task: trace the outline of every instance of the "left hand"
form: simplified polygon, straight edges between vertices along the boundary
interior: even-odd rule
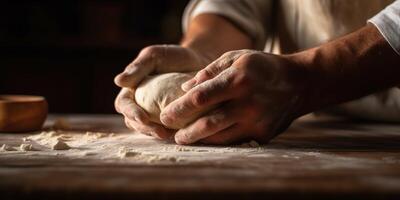
[[[259,142],[267,142],[275,136],[285,130],[294,119],[308,112],[306,103],[307,74],[307,70],[288,56],[279,56],[251,50],[240,50],[226,53],[218,59],[196,74],[194,78],[184,83],[182,87],[187,93],[167,106],[161,114],[161,122],[166,125],[178,122],[184,124],[187,117],[200,110],[206,109],[213,105],[217,105],[217,107],[176,133],[175,140],[177,144],[189,144],[197,142],[212,144],[227,144],[246,139],[253,139]]]
[[[160,125],[150,121],[148,114],[139,106],[137,104],[134,98],[135,91],[140,82],[150,74],[159,74],[171,72],[184,72],[195,71],[205,66],[212,61],[200,52],[191,49],[176,45],[153,45],[143,49],[131,64],[129,64],[124,71],[115,78],[116,84],[122,88],[115,101],[115,105],[116,111],[124,116],[125,123],[128,128],[138,131],[144,134],[153,136],[160,139],[169,139],[174,132]]]

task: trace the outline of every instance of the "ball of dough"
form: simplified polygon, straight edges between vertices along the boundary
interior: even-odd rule
[[[160,120],[160,114],[167,105],[176,99],[180,97],[186,93],[181,89],[181,84],[195,76],[195,72],[190,73],[168,73],[159,75],[149,76],[144,80],[140,84],[136,90],[135,95],[135,99],[138,105],[142,107],[149,115],[151,121],[160,124],[162,124]],[[187,123],[185,124],[174,124],[165,127],[172,129],[179,129],[185,127]],[[186,120],[190,122],[196,119],[205,112],[209,109],[201,113],[197,113]]]

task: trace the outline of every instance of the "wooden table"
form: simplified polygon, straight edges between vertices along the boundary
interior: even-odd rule
[[[250,199],[256,197],[264,199],[339,199],[400,199],[400,125],[356,121],[334,118],[307,116],[295,122],[289,130],[262,148],[269,156],[247,154],[211,159],[215,154],[208,154],[210,159],[203,162],[162,163],[164,164],[150,163],[121,162],[110,160],[65,157],[61,156],[48,158],[0,153],[0,199],[26,198],[31,199],[70,199],[77,198],[112,199],[116,198],[143,199],[178,199],[182,198],[197,199]],[[126,132],[121,117],[112,115],[71,115],[66,117],[84,130],[99,131]],[[17,144],[25,134],[0,134],[0,144]],[[147,138],[148,146],[167,145],[174,145]],[[49,122],[55,117],[50,117]]]

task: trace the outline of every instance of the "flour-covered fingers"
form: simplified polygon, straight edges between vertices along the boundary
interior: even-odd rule
[[[240,116],[239,116],[232,111],[234,111],[231,106],[227,105],[210,112],[210,113],[200,118],[191,124],[184,128],[179,130],[175,135],[175,142],[179,144],[189,144],[194,143],[202,139],[214,134],[235,124]]]
[[[160,117],[161,121],[164,125],[169,126],[176,124],[187,124],[191,118],[190,116],[194,116],[196,113],[200,113],[210,109],[210,107],[213,107],[222,102],[231,99],[241,91],[234,89],[231,84],[234,79],[235,74],[234,71],[237,71],[233,68],[229,68],[216,77],[201,84],[197,86],[178,99],[170,103],[161,113]]]
[[[115,84],[119,86],[119,87],[134,88],[138,85],[141,80],[142,80],[155,69],[155,65],[158,61],[156,60],[160,58],[156,55],[159,50],[155,48],[144,48],[139,54],[137,58],[126,67],[124,71],[116,76],[114,80]]]
[[[136,59],[130,64],[126,68],[122,73],[116,76],[115,81],[116,84],[121,87],[135,88],[139,83],[145,77],[150,74],[166,73],[171,72],[182,72],[197,71],[201,67],[200,63],[204,62],[195,53],[188,49],[182,48],[181,46],[173,45],[154,45],[145,48],[141,51]]]
[[[125,119],[125,123],[127,123],[129,128],[130,128],[139,132],[143,134],[155,137],[159,139],[169,139],[173,135],[173,131],[171,130],[169,130],[162,126],[153,122],[147,122],[146,124],[138,123],[138,122],[127,119]]]
[[[148,115],[142,108],[137,105],[133,99],[133,90],[125,88],[123,88],[117,98],[115,103],[116,110],[120,113],[125,117],[125,121],[128,127],[128,128],[136,130],[143,133],[147,133],[153,136],[158,138],[165,139],[170,138],[171,134],[171,131],[158,124],[154,123],[150,121]]]
[[[187,92],[188,91],[197,85],[198,85],[217,76],[226,69],[229,68],[236,59],[238,54],[237,55],[236,51],[234,51],[226,53],[203,69],[198,72],[197,73],[193,78],[187,81],[181,85],[182,90],[186,91]]]
[[[200,141],[200,142],[205,144],[220,145],[224,145],[233,143],[241,141],[245,139],[249,138],[249,134],[244,127],[243,128],[240,124],[236,124],[234,125],[229,127],[215,134],[201,140]]]
[[[124,118],[124,120],[126,127],[127,127],[132,130],[136,130],[131,126],[129,119],[128,118]]]
[[[125,102],[123,101],[127,101],[126,99],[130,97],[133,97],[133,95],[131,91],[128,89],[125,88],[121,89],[116,98],[114,102],[114,104],[115,108],[118,113],[121,113],[121,108],[120,110],[121,105]]]
[[[123,88],[117,97],[115,101],[115,104],[116,110],[130,120],[140,122],[145,124],[148,120],[148,116],[146,112],[140,107],[136,104],[133,98],[133,90],[125,88]]]

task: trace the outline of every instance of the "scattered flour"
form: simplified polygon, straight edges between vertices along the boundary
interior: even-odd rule
[[[182,152],[206,152],[209,150],[199,149],[199,147],[194,147],[196,148],[191,147],[187,147],[179,145],[177,145],[173,148],[175,151]]]
[[[16,154],[23,156],[31,155],[52,156],[57,155],[61,157],[79,158],[84,159],[86,158],[104,160],[119,160],[119,162],[155,164],[189,162],[202,162],[206,161],[218,162],[222,159],[234,156],[245,156],[252,153],[261,154],[266,151],[263,147],[259,147],[258,143],[252,141],[239,146],[226,147],[205,145],[183,146],[167,142],[162,142],[144,135],[126,132],[116,134],[102,132],[53,130],[51,131],[44,131],[38,134],[27,136],[23,139],[23,143],[16,151],[23,152],[23,154]],[[8,146],[4,146],[2,151],[6,151]],[[69,150],[63,152],[60,150]],[[32,145],[38,150],[35,150]],[[242,148],[244,146],[249,148]]]
[[[16,149],[6,144],[4,144],[0,147],[0,151],[4,152],[7,151],[16,151]]]
[[[180,162],[184,160],[184,159],[176,157],[176,156],[161,155],[145,153],[133,150],[128,149],[124,147],[122,147],[118,152],[117,156],[123,159],[126,158],[135,158],[136,160],[140,160],[145,162],[147,163],[151,163],[164,161],[173,162]]]
[[[142,154],[139,152],[133,151],[122,147],[118,152],[118,157],[122,158],[133,157],[140,155]]]
[[[93,152],[84,152],[83,151],[82,156],[94,156],[98,154],[94,152]]]
[[[53,150],[67,150],[72,148],[66,143],[62,141],[58,140],[52,147]]]
[[[71,144],[79,146],[83,145],[97,141],[102,138],[108,137],[111,135],[110,134],[98,132],[87,132],[84,134],[76,134],[70,132],[58,131],[51,131],[47,132],[45,131],[39,134],[27,137],[27,140],[34,141],[44,146],[53,150],[66,150],[71,149]]]
[[[259,143],[253,140],[249,141],[251,142],[244,143],[240,145],[239,146],[239,147],[243,147],[247,148],[251,147],[252,148],[260,147]]]
[[[21,152],[22,151],[37,151],[37,149],[36,149],[30,144],[21,144],[19,148]]]
[[[98,132],[86,132],[85,136],[89,139],[92,140],[98,140],[98,139],[107,137],[111,135],[111,134],[104,133]]]

